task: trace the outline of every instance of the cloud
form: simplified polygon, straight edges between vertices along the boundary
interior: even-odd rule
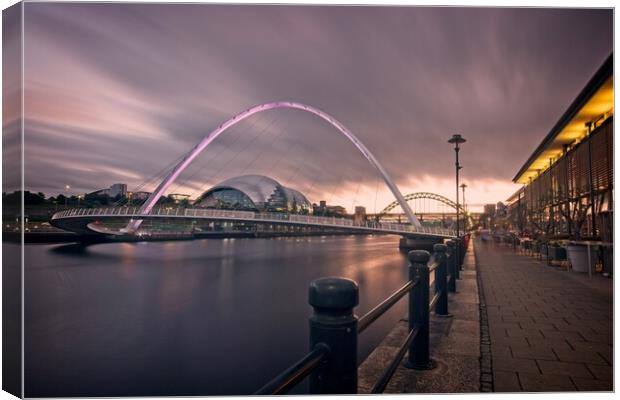
[[[472,196],[492,202],[505,199],[511,178],[612,49],[612,10],[380,7],[235,6],[183,4],[86,4],[26,3],[26,130],[27,186],[33,190],[51,191],[68,183],[79,191],[90,191],[120,180],[135,188],[194,146],[203,136],[230,116],[255,104],[278,100],[300,101],[325,110],[357,134],[405,191],[425,189],[411,182],[427,183],[426,191],[451,192],[454,152],[445,141],[455,132],[469,139],[462,149],[463,178],[470,183]],[[377,175],[354,147],[324,122],[298,111],[280,110],[258,115],[221,136],[180,179],[174,190],[197,194],[218,181],[240,173],[264,173],[303,191],[314,201],[331,197],[344,203],[352,199],[370,207],[378,197]]]

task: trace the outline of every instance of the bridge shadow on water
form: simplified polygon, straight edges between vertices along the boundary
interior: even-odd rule
[[[99,246],[109,244],[120,244],[120,242],[102,241],[81,241],[71,243],[58,245],[51,248],[48,250],[52,253],[60,255],[81,258],[89,258],[107,259],[111,261],[120,261],[124,256],[110,253],[102,253],[94,251],[89,251]],[[132,243],[127,243],[131,245]]]
[[[143,259],[144,262],[153,257],[147,256],[146,253],[138,251],[131,251],[131,253],[114,251],[110,252],[96,251],[96,249],[106,245],[113,246],[128,246],[133,250],[142,245],[151,244],[158,246],[165,242],[160,241],[148,242],[128,242],[106,241],[86,241],[82,242],[77,242],[55,246],[47,250],[51,253],[61,256],[66,256],[79,259],[88,259],[89,263],[79,264],[80,267],[88,266],[94,260],[106,262],[110,265],[122,264],[130,259]],[[217,263],[226,257],[209,255],[199,256],[190,256],[186,254],[180,254],[177,256],[167,256],[165,260],[168,264],[176,262],[185,263],[200,262],[207,266],[212,262]],[[208,239],[199,239],[191,241],[184,241],[184,243],[202,241]],[[163,255],[157,250],[155,257],[159,259]],[[173,241],[169,243],[179,243],[179,241]]]

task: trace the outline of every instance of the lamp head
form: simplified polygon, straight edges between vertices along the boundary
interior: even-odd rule
[[[466,142],[466,140],[459,134],[455,134],[447,141],[450,143],[454,143],[457,145]]]

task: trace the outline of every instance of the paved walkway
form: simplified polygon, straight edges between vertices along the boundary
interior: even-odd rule
[[[499,392],[574,391],[578,390],[595,391],[613,391],[613,280],[598,276],[591,280],[584,274],[570,272],[549,266],[529,256],[517,254],[511,249],[500,244],[475,241],[475,250],[487,311],[490,339],[494,391]]]

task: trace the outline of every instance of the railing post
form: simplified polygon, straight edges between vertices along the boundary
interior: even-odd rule
[[[441,316],[446,317],[450,316],[448,309],[447,265],[447,254],[446,256],[447,246],[443,244],[435,244],[433,248],[435,257],[438,262],[438,266],[435,270],[435,292],[440,294],[435,309],[435,314]]]
[[[455,267],[454,269],[455,273],[455,279],[460,279],[460,240],[457,236],[457,238],[452,239],[454,243],[454,248],[453,252],[454,258],[453,262]]]
[[[358,303],[358,288],[357,283],[349,279],[329,277],[318,279],[312,282],[309,288],[309,304],[314,308],[314,314],[310,317],[309,324],[310,351],[318,345],[326,345],[330,351],[321,366],[310,375],[310,394],[355,394],[357,390],[357,318],[353,313],[353,309]]]
[[[465,236],[462,236],[460,239],[460,269],[462,269],[463,268],[466,250],[466,240]]]
[[[457,273],[456,262],[455,248],[455,244],[454,240],[450,240],[446,242],[448,249],[448,260],[447,264],[450,276],[450,278],[448,281],[448,290],[453,293],[456,292],[456,277]]]
[[[409,265],[409,276],[410,280],[418,282],[411,290],[409,294],[409,330],[417,329],[418,331],[410,345],[408,353],[408,358],[406,366],[413,369],[433,369],[435,365],[430,357],[429,340],[429,275],[428,262],[430,258],[429,252],[422,250],[413,250],[408,253]]]

